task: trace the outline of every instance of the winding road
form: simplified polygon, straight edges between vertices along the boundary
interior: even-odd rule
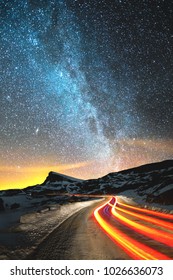
[[[90,260],[94,259],[99,260],[111,260],[116,259],[120,260],[125,259],[136,259],[159,260],[173,259],[173,215],[158,212],[133,206],[126,204],[116,197],[113,197],[101,202],[96,201],[94,205],[84,208],[76,213],[66,220],[49,235],[37,248],[29,258],[32,259],[41,259],[82,260]]]

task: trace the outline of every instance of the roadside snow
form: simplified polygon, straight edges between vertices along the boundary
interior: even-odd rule
[[[76,202],[63,205],[53,205],[46,210],[40,212],[36,212],[25,214],[20,217],[20,223],[12,227],[12,229],[5,230],[0,232],[0,259],[24,259],[57,227],[72,215],[78,211],[93,204],[99,200],[93,200],[89,201],[81,202]]]

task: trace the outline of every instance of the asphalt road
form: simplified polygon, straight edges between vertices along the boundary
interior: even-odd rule
[[[50,260],[90,260],[94,259],[98,260],[147,259],[173,259],[173,231],[173,223],[172,216],[165,216],[161,217],[149,212],[143,212],[139,209],[128,208],[128,205],[115,204],[117,199],[113,198],[102,202],[96,202],[94,205],[84,208],[76,213],[66,220],[58,227],[43,241],[29,258],[30,259],[37,259],[41,260],[45,259]]]

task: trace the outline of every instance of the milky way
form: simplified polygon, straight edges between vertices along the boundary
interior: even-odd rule
[[[63,166],[68,165],[66,173],[85,178],[97,177],[107,173],[140,164],[166,159],[173,156],[172,144],[173,132],[172,126],[173,118],[173,36],[171,22],[173,8],[170,1],[125,1],[115,1],[45,0],[21,0],[7,1],[2,1],[1,52],[2,59],[1,106],[1,173],[8,181],[8,176],[12,176],[13,172],[23,174],[26,167],[57,167],[57,171]]]

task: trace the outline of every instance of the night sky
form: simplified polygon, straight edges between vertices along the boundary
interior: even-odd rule
[[[1,124],[0,130],[1,136],[0,148],[1,152],[0,170],[1,188],[23,187],[42,182],[51,170],[81,178],[97,178],[111,172],[125,169],[147,163],[173,158],[173,21],[173,2],[168,0],[132,0],[83,0],[1,0],[2,11],[1,38],[1,104],[0,116]]]

